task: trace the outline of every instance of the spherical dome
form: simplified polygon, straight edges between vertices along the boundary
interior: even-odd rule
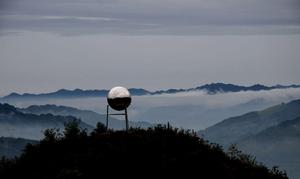
[[[130,93],[126,88],[118,86],[111,89],[108,93],[107,100],[110,107],[114,109],[119,111],[124,110],[130,105],[131,101],[131,97]]]
[[[119,86],[117,87],[115,87],[110,90],[108,94],[108,98],[112,98],[110,99],[117,98],[130,97],[130,93],[126,88]]]

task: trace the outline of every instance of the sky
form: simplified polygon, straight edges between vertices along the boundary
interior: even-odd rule
[[[0,96],[6,95],[12,92],[22,93],[27,92],[35,93],[55,91],[62,88],[71,89],[79,88],[86,89],[108,89],[114,86],[139,87],[151,90],[171,88],[187,88],[213,82],[222,82],[249,85],[259,83],[268,85],[283,84],[300,84],[300,0],[146,0],[0,0]]]

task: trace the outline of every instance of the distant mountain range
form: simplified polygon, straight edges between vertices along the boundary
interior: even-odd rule
[[[97,123],[98,122],[105,124],[106,120],[106,115],[99,114],[95,112],[87,110],[80,110],[75,108],[63,106],[49,105],[33,105],[26,108],[17,108],[11,105],[7,104],[0,104],[0,136],[17,138],[20,137],[30,139],[40,139],[41,136],[43,136],[43,130],[50,128],[58,128],[63,129],[65,123],[70,122],[75,120],[79,122],[81,128],[86,129],[89,131],[93,130]],[[118,129],[124,129],[125,125],[124,121],[109,117],[109,128]],[[136,127],[147,128],[152,126],[152,124],[145,122],[134,122],[130,121],[129,124],[132,127]]]
[[[8,104],[0,104],[0,136],[8,137],[33,139],[36,140],[40,139],[43,135],[43,130],[50,128],[57,128],[64,129],[64,124],[70,122],[74,121],[78,121],[79,125],[82,129],[86,129],[90,132],[94,127],[83,122],[79,119],[72,116],[62,116],[50,114],[41,114],[39,115],[20,112],[17,108]]]
[[[270,127],[276,126],[282,122],[294,119],[300,116],[300,100],[295,100],[288,103],[283,103],[266,109],[261,111],[250,112],[243,115],[229,118],[222,121],[204,130],[199,132],[199,134],[204,135],[205,138],[209,140],[220,144],[227,145],[256,134]]]
[[[60,106],[47,104],[48,105],[32,105],[26,108],[18,109],[20,111],[24,113],[28,113],[40,115],[43,114],[50,114],[64,116],[73,116],[92,126],[96,126],[97,122],[100,122],[104,124],[106,123],[106,115],[97,113],[93,111],[87,110],[81,110],[76,108],[64,106]],[[116,129],[124,129],[125,125],[124,121],[123,120],[119,120],[115,118],[109,117],[109,128]],[[137,122],[129,121],[129,125],[132,127],[136,127],[147,128],[152,126],[152,124],[145,122]]]
[[[282,85],[270,86],[266,86],[259,84],[254,85],[250,86],[241,86],[232,84],[218,83],[212,83],[193,88],[181,89],[176,89],[160,90],[152,92],[148,90],[140,88],[129,88],[130,93],[134,96],[150,95],[169,94],[173,94],[182,92],[203,91],[207,92],[209,94],[215,94],[221,92],[228,92],[251,91],[270,90],[275,89],[296,88],[300,88],[300,85],[290,85],[286,86]],[[100,90],[89,90],[75,89],[73,90],[61,89],[57,91],[49,93],[36,94],[24,93],[25,94],[12,93],[8,95],[1,98],[0,99],[2,101],[13,99],[18,99],[47,98],[73,98],[96,97],[106,97],[108,90],[104,89]]]
[[[255,135],[253,135],[238,141],[237,144],[239,148],[244,152],[248,153],[256,157],[260,161],[264,162],[267,166],[277,165],[287,170],[288,175],[290,179],[298,179],[300,176],[300,117],[291,120],[285,121],[281,123],[276,126],[271,127],[264,130]]]
[[[222,144],[223,146],[227,147],[231,144],[237,144],[239,149],[256,157],[256,158],[269,166],[278,165],[287,170],[288,176],[292,179],[296,179],[300,177],[300,109],[300,100],[295,100],[288,103],[274,106],[261,111],[251,112],[244,115],[229,118],[206,129],[198,132],[198,134],[211,142]]]
[[[106,115],[99,114],[92,111],[85,110],[81,110],[74,108],[65,106],[47,105],[33,105],[26,108],[17,108],[11,105],[7,104],[0,104],[0,157],[4,156],[10,158],[20,155],[27,143],[35,144],[43,135],[43,131],[47,129],[52,128],[63,129],[66,122],[77,121],[82,129],[87,129],[88,132],[92,131],[96,125],[97,122],[105,123]],[[113,118],[109,118],[109,128],[118,129],[123,129],[125,125],[124,121]],[[146,128],[153,126],[149,123],[143,122],[131,122],[130,120],[129,125],[132,127],[137,127]]]

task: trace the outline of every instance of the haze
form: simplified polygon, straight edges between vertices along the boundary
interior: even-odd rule
[[[48,92],[63,88],[72,89],[76,88],[91,89],[108,89],[114,86],[142,87],[150,90],[172,88],[187,88],[213,82],[224,82],[245,85],[260,83],[267,85],[300,83],[300,27],[300,3],[296,0],[271,0],[267,1],[253,0],[205,0],[197,1],[193,0],[181,1],[160,0],[155,1],[119,0],[102,1],[90,0],[53,0],[29,0],[25,1],[17,0],[5,0],[0,2],[0,95],[4,96],[12,92],[29,92],[33,93]]]
[[[288,102],[300,98],[300,88],[290,88],[288,89],[278,89],[266,91],[248,91],[228,93],[220,93],[213,95],[209,95],[202,91],[173,94],[144,96],[133,96],[132,103],[129,109],[129,116],[131,121],[145,121],[153,124],[158,123],[165,123],[169,122],[176,127],[181,127],[198,130],[211,126],[229,117],[240,115],[252,111],[261,110],[268,107],[279,104],[283,102]],[[18,107],[24,108],[34,104],[39,105],[52,104],[76,107],[76,108],[90,110],[103,114],[106,112],[107,99],[104,97],[95,97],[97,98],[59,99],[40,99],[12,100],[8,103]],[[121,116],[119,119],[124,120]]]

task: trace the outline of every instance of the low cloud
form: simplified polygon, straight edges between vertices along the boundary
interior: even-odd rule
[[[295,99],[300,99],[300,88],[290,88],[288,89],[278,89],[262,91],[245,91],[229,93],[219,93],[212,95],[207,94],[205,91],[187,92],[180,93],[174,94],[168,94],[148,96],[135,97],[136,103],[146,107],[165,106],[170,106],[193,105],[197,105],[209,108],[214,108],[219,107],[217,108],[229,107],[246,103],[258,100],[262,100],[268,103],[273,104],[289,101]]]
[[[144,121],[152,123],[165,123],[169,122],[175,126],[198,130],[208,127],[230,117],[244,114],[251,111],[263,110],[268,107],[293,100],[300,99],[300,88],[291,89],[278,89],[267,91],[249,91],[230,93],[219,93],[214,95],[210,95],[202,91],[196,92],[181,93],[169,95],[170,94],[145,96],[134,96],[129,111],[130,120],[137,121]],[[91,110],[104,114],[106,113],[106,108],[107,102],[105,97],[101,98],[66,99],[46,100],[29,100],[10,103],[20,107],[26,107],[33,104],[52,104],[76,107],[77,108]]]
[[[54,32],[64,35],[74,34],[106,33],[121,34],[162,34],[185,35],[214,34],[239,34],[300,33],[299,24],[300,26],[300,4],[298,0],[277,0],[267,1],[253,0],[249,1],[231,0],[202,0],[198,1],[192,0],[181,1],[177,0],[147,0],[143,1],[135,0],[114,0],[110,1],[104,0],[97,1],[93,0],[72,0],[51,1],[29,0],[25,1],[13,0],[3,0],[0,5],[0,26],[2,31],[22,30]]]

